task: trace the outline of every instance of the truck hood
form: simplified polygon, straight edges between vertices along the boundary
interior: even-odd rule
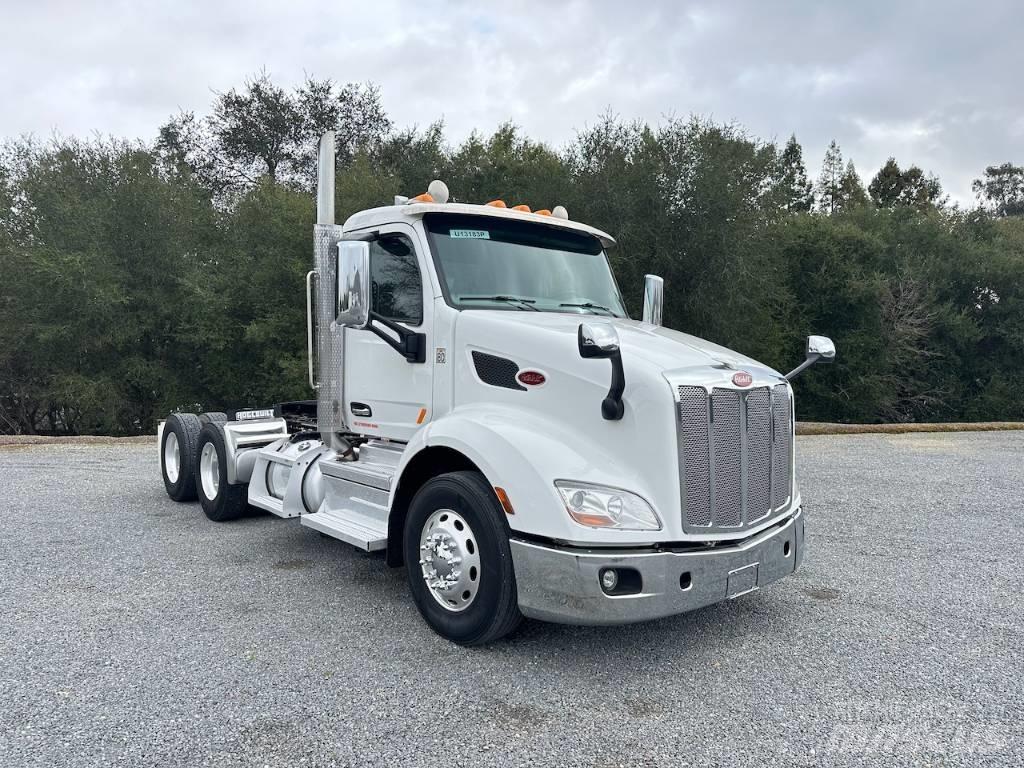
[[[546,340],[560,347],[568,343],[575,349],[578,328],[581,323],[603,323],[612,325],[617,331],[624,360],[645,363],[662,373],[702,367],[741,369],[760,374],[759,378],[783,378],[777,371],[737,352],[697,337],[674,330],[629,319],[580,314],[502,310],[474,310],[461,313],[460,327],[481,325],[490,326],[498,322],[510,330],[516,328],[516,335],[533,336],[543,347]]]

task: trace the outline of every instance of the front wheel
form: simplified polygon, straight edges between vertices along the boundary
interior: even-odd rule
[[[487,481],[477,472],[461,471],[442,475],[427,482],[413,497],[406,520],[403,545],[411,591],[421,615],[439,635],[462,645],[481,645],[513,632],[523,618],[517,606],[517,593],[508,532],[503,510]]]

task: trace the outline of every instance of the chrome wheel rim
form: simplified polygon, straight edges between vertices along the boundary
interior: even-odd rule
[[[452,613],[463,611],[472,604],[479,590],[480,576],[480,556],[475,536],[465,518],[451,509],[441,509],[434,512],[427,520],[422,529],[419,548],[421,573],[428,590],[438,604]]]
[[[175,433],[171,431],[165,440],[163,454],[165,471],[168,479],[172,484],[177,482],[180,472],[180,449],[178,440]]]
[[[200,476],[202,488],[206,498],[211,500],[216,499],[219,487],[219,460],[215,446],[208,442],[203,447],[200,458]]]

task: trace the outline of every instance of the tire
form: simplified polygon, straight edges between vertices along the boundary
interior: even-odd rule
[[[521,622],[507,523],[502,509],[489,484],[478,472],[460,471],[441,475],[427,482],[417,493],[411,502],[404,529],[403,546],[410,587],[416,605],[427,624],[440,635],[458,644],[469,646],[486,644],[512,632]],[[439,535],[440,549],[421,553],[424,536]],[[435,582],[458,578],[450,587],[437,589],[427,585],[431,568]],[[459,556],[460,565],[448,566],[446,556]]]
[[[190,501],[196,499],[195,475],[195,462],[197,441],[201,426],[197,415],[185,413],[171,413],[165,422],[160,447],[160,455],[161,471],[167,494],[172,499],[179,502]]]
[[[199,415],[200,422],[205,425],[207,423],[213,422],[222,424],[227,422],[227,415],[223,412],[205,412]]]
[[[247,508],[247,484],[229,485],[227,477],[227,455],[224,436],[224,427],[222,423],[210,421],[203,426],[199,433],[196,450],[195,481],[197,495],[207,517],[213,522],[223,522],[236,519],[244,514]]]

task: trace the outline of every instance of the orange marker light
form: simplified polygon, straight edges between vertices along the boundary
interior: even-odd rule
[[[534,212],[536,215],[547,216],[551,216],[551,211],[547,209],[541,209]]]
[[[417,202],[426,203],[430,203],[434,202],[433,197],[428,193],[423,193],[413,198],[408,202],[412,203]]]
[[[425,419],[427,412],[427,408],[421,408],[417,417],[416,422],[417,425],[422,424]]]
[[[492,200],[484,205],[499,208],[505,208],[507,207],[504,201],[499,199],[497,200]]]
[[[531,211],[530,207],[524,204],[513,206],[512,210],[530,213]]]
[[[498,499],[507,515],[514,515],[515,513],[511,503],[506,492],[503,488],[495,486],[494,490]]]

